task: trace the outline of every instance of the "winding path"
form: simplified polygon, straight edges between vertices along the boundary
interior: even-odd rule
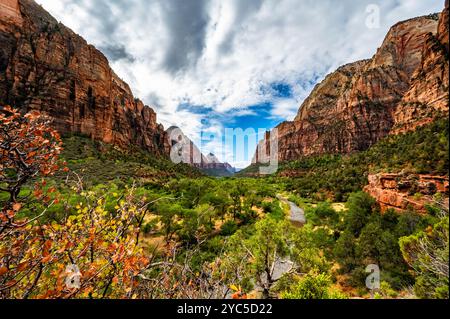
[[[292,223],[299,226],[304,226],[302,225],[306,224],[306,219],[305,215],[304,210],[299,207],[294,203],[290,201],[286,198],[279,194],[278,193],[277,197],[279,200],[289,205],[290,209],[290,218],[289,218]]]

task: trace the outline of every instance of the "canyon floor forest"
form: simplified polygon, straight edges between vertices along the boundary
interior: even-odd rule
[[[124,151],[81,136],[69,136],[61,138],[37,115],[22,117],[11,109],[12,115],[0,117],[11,139],[23,141],[19,154],[13,149],[5,160],[9,165],[3,170],[0,201],[5,208],[0,229],[2,257],[8,260],[1,269],[1,297],[8,298],[274,298],[316,299],[361,297],[388,298],[448,298],[448,279],[441,270],[448,261],[448,208],[443,204],[443,194],[435,190],[423,213],[411,208],[400,212],[393,209],[382,210],[375,200],[363,190],[367,183],[367,174],[404,168],[404,174],[445,173],[448,169],[448,120],[442,119],[409,133],[384,139],[365,152],[344,156],[318,156],[284,164],[275,175],[263,177],[245,177],[253,168],[240,172],[239,176],[218,178],[204,176],[201,172],[185,164],[178,165],[136,150]],[[377,264],[381,275],[379,288],[368,289],[366,267]],[[77,265],[73,289],[66,281],[72,270],[67,265]],[[295,169],[301,173],[296,177],[283,177],[281,172]],[[425,196],[417,185],[409,190],[417,198]],[[304,219],[294,217],[293,208]]]
[[[182,118],[197,105],[178,104],[176,112],[145,105],[113,70],[106,56],[32,0],[0,0],[0,299],[402,299],[449,299],[449,0],[445,1],[443,11],[409,19],[392,25],[373,57],[341,66],[319,80],[314,69],[291,86],[311,85],[311,91],[290,121],[273,124],[257,144],[253,164],[238,172],[212,154],[205,156],[176,125],[166,128],[157,121],[157,114],[179,118],[187,131],[201,115],[215,121],[213,111],[206,103],[189,119]],[[181,34],[167,53],[173,62],[208,59],[197,52],[185,52],[177,45],[193,46],[198,42],[189,28],[205,25],[217,32],[217,24],[198,22],[181,9],[197,10],[201,1],[169,1],[132,19],[108,6],[122,1],[101,2],[110,9],[109,26],[145,18],[148,29],[135,30],[139,45],[127,47],[114,44],[104,50],[120,56],[147,43],[147,38],[159,33],[158,20],[146,16],[165,9],[168,28]],[[261,74],[259,93],[265,96],[270,86],[275,101],[288,108],[294,87],[266,80]],[[325,45],[325,57],[331,60],[334,40],[345,36],[332,29],[321,39],[303,27],[289,30]],[[235,14],[237,19],[251,14],[263,21],[275,14],[271,6],[279,1],[261,1],[261,9],[250,7]],[[258,156],[274,146],[276,137],[278,169],[268,176],[260,173],[266,162]],[[168,83],[163,93],[179,94],[167,80],[175,73],[174,84],[181,75],[166,68],[160,81],[149,71],[147,87]],[[188,157],[200,157],[200,163],[171,161],[172,150],[182,139],[189,148]],[[221,48],[226,56],[207,66],[225,63],[227,70],[245,68],[226,64],[235,44],[231,38]],[[270,44],[270,53],[277,49],[278,30],[261,34]],[[366,11],[351,18],[344,8],[335,12],[352,27]],[[315,27],[329,18],[299,9],[301,19],[311,16]],[[92,4],[78,18],[109,15]],[[141,71],[141,60],[123,56],[113,64],[120,71],[125,59]],[[257,32],[258,27],[236,27],[244,42],[257,37],[244,32]],[[395,1],[395,8],[385,18],[407,9],[413,1]],[[252,42],[251,63],[264,47],[260,39]],[[198,9],[210,19],[224,19],[211,8]],[[204,95],[220,97],[224,92],[204,85]],[[279,70],[282,64],[270,63],[269,54],[262,60],[268,70]],[[224,76],[219,83],[244,83],[244,79]],[[298,21],[293,12],[287,12],[288,18],[281,25]],[[376,31],[368,28],[358,31],[370,39]],[[286,37],[286,48],[291,50],[304,44],[293,45]],[[254,113],[262,118],[267,103]],[[147,9],[148,1],[132,1]],[[159,42],[150,55],[158,56]],[[238,118],[224,113],[224,121]],[[341,54],[355,53],[346,46]],[[411,8],[423,9],[417,0]],[[107,39],[114,34],[100,30]],[[75,6],[62,6],[63,13]],[[73,1],[77,6],[90,1]],[[156,100],[148,94],[149,105]],[[251,108],[233,111],[254,112]]]

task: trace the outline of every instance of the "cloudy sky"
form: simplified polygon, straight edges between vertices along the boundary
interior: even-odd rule
[[[443,0],[199,0],[36,0],[58,19],[105,53],[117,74],[130,84],[134,94],[157,111],[159,121],[167,127],[177,125],[207,153],[212,150],[220,159],[244,168],[251,159],[257,138],[250,139],[247,148],[234,151],[228,144],[221,148],[221,136],[225,128],[270,129],[285,120],[293,120],[301,104],[317,82],[340,65],[373,56],[390,27],[398,21],[443,10]]]

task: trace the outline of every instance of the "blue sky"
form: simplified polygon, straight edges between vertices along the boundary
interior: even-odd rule
[[[129,84],[134,94],[157,111],[159,121],[167,128],[174,125],[180,127],[186,135],[196,143],[237,167],[245,167],[250,162],[256,143],[248,145],[248,156],[243,160],[244,148],[235,152],[228,146],[222,147],[219,141],[202,142],[202,133],[221,135],[228,128],[271,129],[282,121],[294,119],[301,104],[318,82],[342,64],[372,57],[392,25],[402,20],[443,10],[444,0],[229,0],[58,0],[36,0],[59,20],[97,47],[108,57],[115,72]]]
[[[210,142],[211,138],[208,133],[211,123],[210,119],[211,113],[202,121],[204,134],[200,145],[205,154],[212,152],[224,161],[230,162],[240,168],[246,167],[251,160],[259,140],[264,137],[264,132],[276,126],[285,119],[279,117],[275,118],[271,116],[271,110],[273,106],[271,102],[267,102],[245,108],[247,114],[237,115],[232,111],[225,115],[217,114],[214,120],[218,121],[224,124],[225,129],[218,134],[213,134],[214,138],[214,142],[219,142],[219,144]],[[237,138],[245,138],[244,144],[237,142]],[[233,130],[231,135],[228,130]],[[231,139],[233,135],[237,136]],[[220,145],[221,141],[224,145]],[[215,126],[213,121],[212,126]]]
[[[273,115],[274,100],[289,100],[293,98],[293,88],[289,84],[281,82],[276,82],[260,88],[263,94],[270,96],[269,100],[255,105],[246,106],[243,110],[233,109],[225,113],[220,113],[216,112],[210,107],[190,105],[189,103],[179,105],[178,111],[188,111],[200,115],[202,127],[200,137],[196,142],[198,146],[204,154],[213,153],[224,161],[232,163],[239,168],[246,167],[253,157],[258,142],[264,137],[264,133],[287,119],[283,116]],[[218,122],[222,124],[223,129],[219,131],[216,130]],[[237,142],[237,138],[244,139],[244,144]],[[231,135],[227,129],[232,130],[232,134],[237,136],[232,139]]]

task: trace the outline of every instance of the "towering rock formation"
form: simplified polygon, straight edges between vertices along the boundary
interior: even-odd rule
[[[228,163],[222,163],[214,154],[210,153],[206,156],[202,154],[201,150],[182,132],[180,128],[173,126],[168,129],[167,131],[170,142],[171,150],[171,159],[175,162],[181,162],[190,165],[199,169],[208,175],[217,176],[230,176],[235,173],[235,169]]]
[[[447,0],[445,9],[441,14],[436,34],[430,33],[426,34],[425,44],[423,48],[421,63],[415,71],[412,77],[410,86],[395,111],[394,118],[395,124],[393,132],[396,133],[407,130],[413,129],[419,125],[425,124],[433,120],[435,116],[440,114],[444,115],[448,115],[449,99],[448,91],[449,89],[449,1]]]
[[[284,122],[277,127],[278,137],[279,161],[295,160],[303,156],[328,153],[347,153],[366,149],[390,133],[413,129],[417,126],[430,121],[437,116],[448,114],[448,0],[443,14],[437,14],[411,19],[397,24],[391,28],[382,45],[372,59],[352,63],[341,67],[318,84],[302,105],[297,116],[293,122]],[[264,145],[268,141],[261,141],[260,146]]]
[[[54,127],[62,133],[76,133],[126,148],[131,144],[141,147],[157,155],[165,155],[169,153],[169,144],[163,126],[156,123],[156,113],[150,108],[134,97],[128,85],[118,77],[110,67],[107,58],[98,50],[72,31],[59,23],[40,6],[31,0],[0,0],[0,105],[11,105],[24,111],[37,110],[52,117]]]

